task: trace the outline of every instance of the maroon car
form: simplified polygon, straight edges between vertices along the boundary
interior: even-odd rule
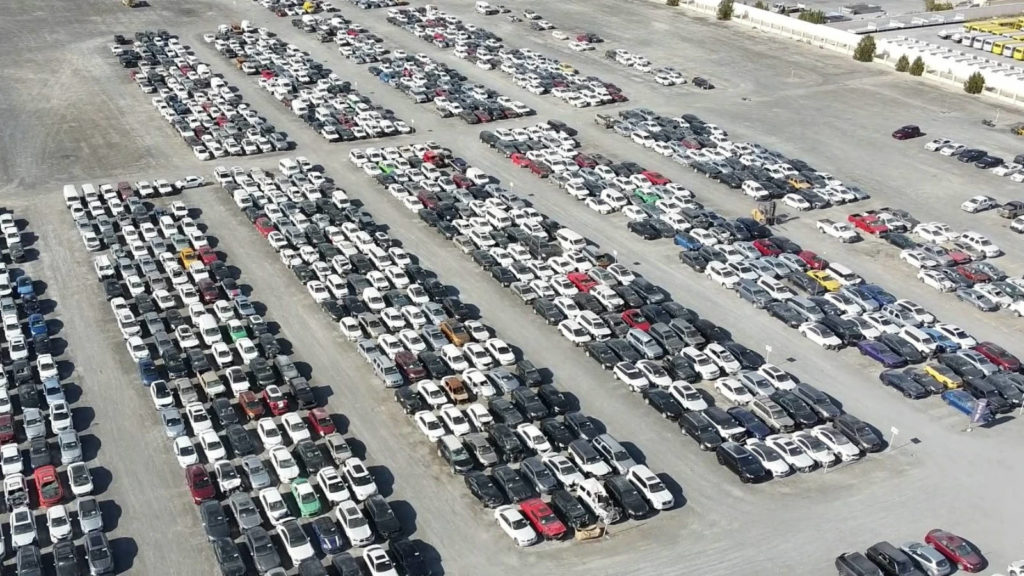
[[[396,365],[410,383],[414,383],[427,377],[427,371],[414,354],[408,351],[403,351],[396,354],[394,360]]]
[[[1018,358],[1004,349],[1000,346],[988,341],[979,343],[972,348],[1001,369],[1005,371],[1018,372],[1021,368],[1021,363]]]
[[[892,133],[892,138],[899,140],[904,140],[911,139],[923,136],[923,133],[917,125],[907,125],[901,127]]]
[[[0,414],[0,443],[6,443],[14,440],[15,436],[14,420],[12,414],[8,413]]]
[[[828,262],[819,256],[815,252],[808,250],[803,250],[796,255],[811,269],[816,270],[823,270],[828,267]]]
[[[204,500],[214,498],[216,494],[216,490],[211,478],[204,465],[200,464],[194,464],[187,467],[185,471],[185,475],[186,483],[190,491],[194,503],[198,504]]]
[[[964,539],[950,532],[939,529],[933,529],[925,537],[925,542],[933,547],[945,557],[965,571],[973,573],[979,572],[986,567],[987,562],[975,548]]]
[[[969,266],[963,265],[955,267],[955,271],[961,276],[972,283],[984,283],[992,281],[988,274]]]
[[[206,305],[217,301],[219,294],[216,286],[212,280],[205,278],[198,281],[198,289],[201,299]]]

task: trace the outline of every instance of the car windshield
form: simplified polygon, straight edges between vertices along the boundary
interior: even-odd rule
[[[969,556],[975,554],[972,548],[964,542],[960,541],[951,546],[951,548],[958,556],[963,557]]]
[[[42,485],[40,489],[41,494],[44,498],[49,499],[56,497],[60,494],[60,487],[58,482],[52,480]]]
[[[525,519],[520,517],[510,521],[510,527],[516,530],[526,529],[529,525]]]

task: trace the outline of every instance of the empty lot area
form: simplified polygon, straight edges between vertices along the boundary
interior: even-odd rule
[[[667,116],[690,112],[729,131],[731,140],[759,142],[859,186],[873,197],[855,204],[802,214],[775,230],[906,298],[912,298],[943,319],[1021,355],[1020,320],[1005,312],[986,314],[923,286],[879,239],[846,246],[816,233],[813,221],[886,205],[907,209],[922,221],[937,220],[986,233],[1008,253],[993,262],[1018,277],[1024,269],[1019,237],[992,213],[966,214],[958,206],[974,194],[989,194],[1002,201],[1020,199],[1023,185],[924,150],[925,141],[941,135],[1009,159],[1024,149],[1008,130],[984,128],[979,120],[996,116],[993,103],[817,49],[639,0],[558,3],[522,0],[506,2],[515,14],[531,8],[571,35],[595,31],[607,40],[592,52],[575,53],[549,33],[474,12],[471,0],[438,3],[439,8],[495,32],[511,44],[551,55],[620,86],[632,101],[593,109],[575,109],[552,97],[529,94],[497,70],[482,70],[387,23],[385,10],[364,10],[337,0],[341,13],[409,53],[421,52],[538,111],[537,116],[477,127],[444,120],[427,105],[416,105],[338,53],[250,0],[152,0],[152,6],[127,9],[116,0],[36,5],[0,0],[0,52],[6,74],[0,89],[0,188],[4,205],[32,223],[49,292],[58,300],[77,371],[90,375],[89,396],[120,516],[118,532],[135,539],[130,574],[216,574],[216,565],[174,457],[108,314],[100,287],[60,196],[62,184],[211,175],[215,165],[275,168],[280,157],[302,155],[319,165],[447,283],[458,285],[462,299],[477,306],[498,336],[522,346],[522,355],[551,370],[559,387],[577,396],[585,411],[631,444],[636,456],[667,478],[683,505],[642,522],[613,525],[601,541],[517,549],[420,438],[380,383],[221,189],[212,186],[186,191],[184,201],[195,207],[258,301],[265,303],[322,386],[330,386],[329,411],[344,414],[369,455],[392,473],[394,493],[415,510],[413,537],[436,548],[445,573],[459,576],[539,572],[563,574],[777,574],[817,576],[831,572],[835,555],[883,541],[919,540],[936,526],[962,534],[980,547],[996,572],[1023,553],[1014,527],[1024,513],[1024,503],[1014,497],[1024,464],[1017,456],[1024,432],[1016,411],[993,426],[964,431],[968,420],[935,397],[912,403],[877,382],[878,366],[853,351],[827,352],[680,265],[668,242],[648,243],[627,231],[622,216],[602,216],[487,149],[477,138],[482,128],[522,126],[555,117],[578,129],[584,148],[659,171],[694,191],[698,200],[730,217],[750,216],[751,201],[593,123],[594,115],[643,106]],[[758,352],[771,345],[770,360],[839,399],[845,408],[896,440],[888,449],[849,465],[752,486],[740,482],[588,360],[443,238],[395,201],[347,160],[350,149],[427,141],[438,142],[495,177],[564,225],[580,232]],[[111,56],[112,35],[167,28],[244,95],[244,99],[298,145],[296,151],[198,162]],[[202,35],[241,18],[265,27],[309,53],[376,102],[417,128],[414,135],[331,145],[203,41]],[[664,87],[603,57],[618,47],[715,82],[716,90]],[[903,124],[920,124],[927,137],[898,143],[889,134]]]

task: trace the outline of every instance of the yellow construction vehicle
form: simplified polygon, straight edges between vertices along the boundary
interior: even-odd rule
[[[1016,135],[1020,136],[1024,136],[1024,123],[1019,123],[1011,126],[1011,132]]]
[[[136,7],[136,0],[122,0],[122,4],[127,7],[132,8]]]
[[[316,11],[316,5],[311,1],[306,1],[303,5],[303,11],[308,14],[311,14]]]
[[[756,207],[752,212],[751,215],[754,220],[763,225],[771,225],[775,223],[776,219],[775,213],[776,211],[776,205],[774,201],[768,202],[759,202]]]

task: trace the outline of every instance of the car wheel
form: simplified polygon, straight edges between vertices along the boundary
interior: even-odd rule
[[[718,454],[717,459],[719,465],[724,465],[724,460],[722,456]]]

